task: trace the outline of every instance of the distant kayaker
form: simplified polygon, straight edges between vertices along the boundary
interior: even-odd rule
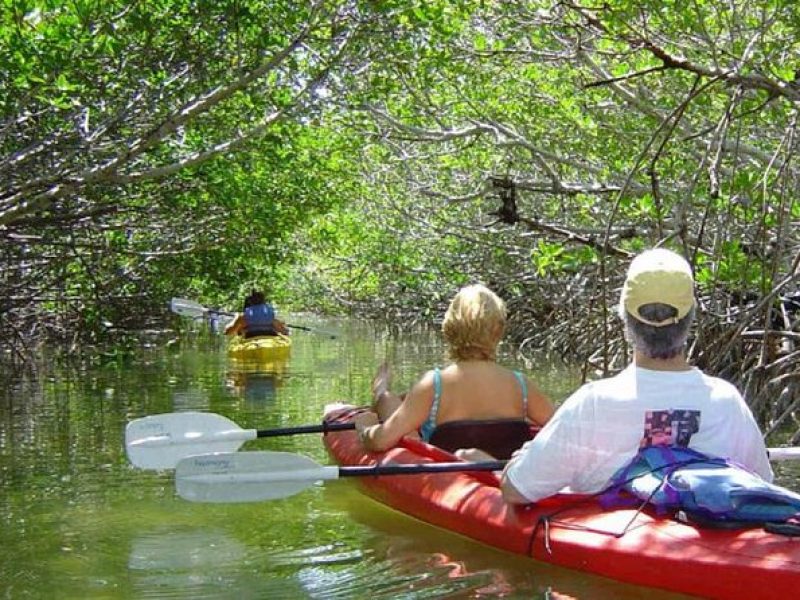
[[[531,439],[530,424],[544,425],[553,414],[553,407],[549,399],[519,371],[512,371],[496,364],[497,347],[504,334],[506,321],[506,304],[494,293],[483,285],[471,285],[461,289],[452,300],[444,318],[442,330],[452,363],[445,367],[428,371],[403,398],[389,390],[391,372],[385,363],[381,365],[373,382],[374,412],[365,412],[355,418],[356,430],[366,449],[378,451],[394,447],[402,437],[419,435],[424,440],[450,451],[460,448],[476,447],[498,458],[507,458],[526,441]]]
[[[642,252],[631,262],[623,288],[619,310],[633,353],[633,362],[616,376],[585,384],[569,397],[535,439],[523,446],[506,467],[502,479],[503,496],[510,503],[530,503],[562,491],[589,494],[603,490],[617,470],[630,462],[640,449],[652,446],[687,447],[709,456],[731,459],[771,482],[773,476],[762,435],[750,410],[735,387],[724,380],[706,375],[698,368],[690,366],[685,357],[685,347],[695,312],[694,283],[690,266],[680,255],[665,249],[656,249]]]
[[[289,335],[289,331],[285,323],[276,318],[274,307],[266,301],[263,292],[253,290],[250,295],[245,298],[243,312],[236,315],[234,319],[225,329],[225,335],[242,335],[246,338],[260,336]]]

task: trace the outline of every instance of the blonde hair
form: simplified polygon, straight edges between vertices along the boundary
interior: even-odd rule
[[[446,312],[442,326],[443,337],[447,344],[449,357],[454,360],[494,360],[496,356],[496,348],[504,333],[506,321],[506,307],[504,301],[483,285],[478,284],[463,287],[452,300]]]

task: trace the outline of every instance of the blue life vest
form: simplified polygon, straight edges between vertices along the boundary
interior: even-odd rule
[[[275,311],[271,304],[257,304],[244,309],[245,336],[249,337],[261,335],[275,335],[274,325]]]
[[[660,446],[651,446],[640,451],[629,464],[617,471],[606,489],[600,496],[601,505],[607,507],[648,503],[659,514],[675,514],[677,519],[713,527],[749,527],[772,523],[781,523],[800,516],[800,494],[767,482],[743,467],[729,460],[710,457],[688,448]]]

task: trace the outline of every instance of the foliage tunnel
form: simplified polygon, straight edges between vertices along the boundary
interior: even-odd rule
[[[97,3],[78,2],[8,1],[0,9],[0,74],[5,92],[0,98],[0,302],[4,348],[23,359],[38,342],[101,343],[123,333],[165,327],[167,299],[176,294],[235,308],[244,289],[266,284],[275,298],[292,308],[436,323],[450,295],[462,284],[480,280],[497,290],[510,304],[512,340],[525,354],[544,349],[584,363],[587,373],[614,371],[629,353],[614,310],[629,257],[644,248],[662,244],[686,255],[695,270],[701,310],[689,354],[695,363],[740,385],[757,414],[774,430],[793,418],[797,407],[798,216],[797,122],[800,87],[797,83],[799,7],[791,0],[676,3],[662,0],[562,1],[340,1],[288,2],[171,0]]]

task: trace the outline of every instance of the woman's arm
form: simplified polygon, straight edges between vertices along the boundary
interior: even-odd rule
[[[244,327],[244,319],[242,313],[237,313],[233,320],[226,326],[224,331],[225,335],[235,335],[241,333]]]
[[[538,425],[542,426],[546,424],[554,414],[555,410],[551,400],[529,379],[527,378],[528,400],[528,418]]]
[[[395,446],[406,435],[416,432],[428,416],[433,400],[433,373],[429,372],[414,385],[398,408],[383,423],[379,423],[376,413],[365,413],[357,416],[355,420],[356,428],[360,439],[365,448],[374,451],[383,451]]]
[[[274,317],[273,322],[273,326],[276,332],[288,336],[290,333],[288,328],[284,322]]]

